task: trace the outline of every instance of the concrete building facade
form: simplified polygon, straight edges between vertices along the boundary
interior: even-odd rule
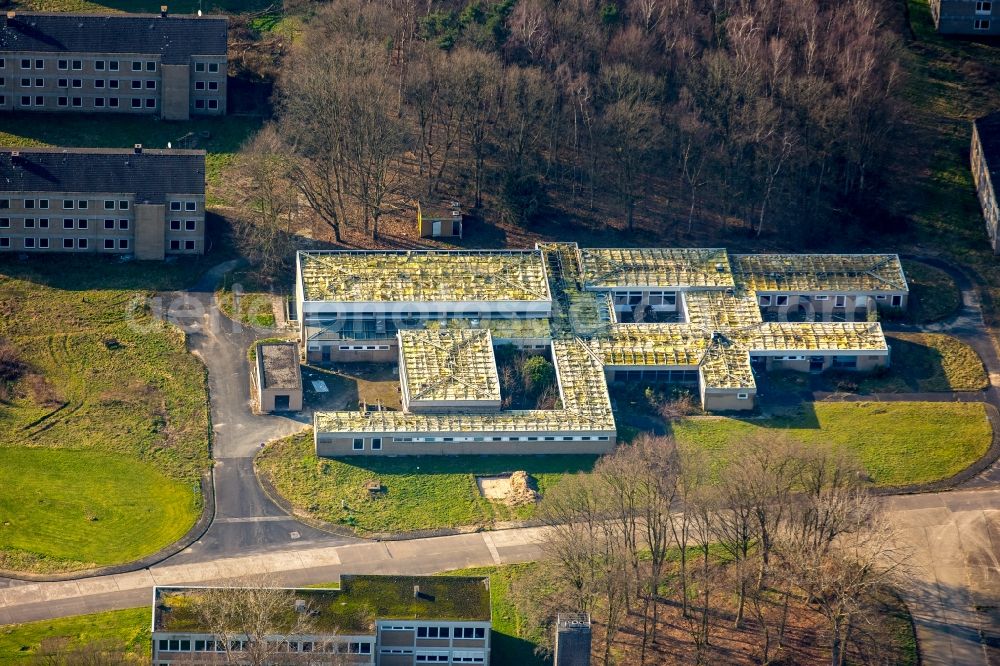
[[[239,590],[220,588],[154,588],[152,617],[152,666],[240,663],[240,653],[269,654],[268,663],[276,665],[338,663],[384,666],[419,666],[425,664],[465,664],[487,666],[491,658],[491,616],[489,578],[442,576],[363,576],[343,575],[339,589],[288,589],[276,603],[287,601],[289,607],[273,622],[274,632],[266,636],[249,636],[234,626],[223,635],[203,623],[195,611],[210,589],[214,594],[240,594]]]
[[[200,254],[205,252],[205,151],[149,150],[137,146],[133,149],[41,148],[0,149],[0,252],[50,253],[65,252],[131,255],[140,260],[161,260],[167,255]]]
[[[978,37],[1000,35],[1000,8],[995,0],[930,0],[930,7],[935,26],[941,34],[980,36]]]
[[[268,342],[255,344],[255,360],[253,378],[258,408],[261,412],[301,411],[303,405],[303,391],[299,360],[298,344],[292,342]]]
[[[163,14],[81,14],[8,11],[0,28],[0,111],[114,113],[156,115],[168,120],[186,120],[192,115],[224,115],[227,111],[228,18],[221,16],[186,16]]]
[[[1000,200],[997,189],[1000,184],[1000,110],[974,121],[970,154],[973,180],[982,209],[989,241],[994,254],[1000,254]]]

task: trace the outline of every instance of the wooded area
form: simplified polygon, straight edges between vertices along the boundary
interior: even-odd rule
[[[884,225],[872,200],[889,157],[896,120],[896,36],[885,28],[877,0],[778,2],[771,0],[470,0],[466,2],[409,0],[337,0],[306,7],[305,29],[284,60],[278,76],[277,115],[264,152],[283,156],[268,177],[301,194],[338,240],[346,225],[377,236],[380,220],[422,198],[454,197],[511,223],[529,225],[540,217],[604,208],[631,229],[636,219],[648,219],[651,197],[667,198],[671,216],[655,220],[665,231],[688,232],[704,217],[730,222],[757,235],[779,233],[817,244],[849,222]],[[271,201],[255,208],[281,214]]]

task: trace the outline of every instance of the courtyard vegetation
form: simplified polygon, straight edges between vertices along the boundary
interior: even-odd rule
[[[956,313],[961,303],[961,294],[953,278],[945,271],[925,263],[911,260],[901,260],[910,290],[906,318],[914,324],[924,324],[944,319]]]
[[[34,571],[56,571],[123,562],[153,552],[177,539],[191,526],[201,510],[200,477],[208,466],[208,412],[204,366],[188,353],[183,332],[154,318],[145,303],[153,288],[173,289],[185,285],[204,263],[196,259],[175,265],[126,263],[94,257],[37,257],[25,262],[5,258],[0,265],[0,336],[17,354],[21,367],[19,379],[8,383],[0,407],[0,563],[0,568]]]

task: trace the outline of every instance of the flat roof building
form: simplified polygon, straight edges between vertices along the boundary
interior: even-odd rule
[[[131,149],[75,148],[0,148],[0,252],[83,252],[133,255],[138,259],[163,259],[166,254],[200,254],[205,252],[205,151],[196,150],[149,150],[138,145]]]
[[[256,399],[259,410],[263,412],[284,411],[301,411],[303,403],[303,393],[299,359],[298,345],[294,342],[268,342],[255,344],[255,371],[253,377],[256,389]]]
[[[23,111],[154,114],[168,120],[186,120],[191,115],[222,115],[226,113],[228,41],[228,19],[224,16],[170,15],[165,11],[160,14],[112,14],[54,13],[7,11],[0,29],[0,111]]]
[[[406,666],[428,663],[490,664],[492,622],[489,577],[343,575],[338,589],[300,588],[274,591],[267,599],[275,611],[266,636],[247,635],[241,625],[227,626],[206,622],[204,609],[229,595],[246,605],[239,595],[252,596],[253,592],[241,588],[155,587],[152,608],[152,663],[156,666],[196,663],[217,664],[238,662],[239,653],[270,654],[269,663],[321,663],[324,655],[337,655],[336,663]],[[312,654],[316,661],[302,659]]]
[[[908,285],[897,255],[728,255],[724,249],[581,249],[572,243],[546,243],[532,252],[420,253],[299,253],[299,281],[302,341],[310,360],[349,362],[358,347],[379,347],[385,361],[399,361],[403,411],[320,412],[313,417],[318,455],[602,453],[614,447],[617,433],[606,382],[672,383],[697,388],[703,407],[709,411],[750,410],[756,403],[756,372],[774,369],[818,372],[829,369],[866,370],[889,364],[889,349],[880,325],[869,318],[875,308],[901,309],[907,306]],[[503,410],[492,345],[509,343],[527,351],[551,353],[560,398],[556,410]],[[543,306],[532,311],[509,300],[512,294]],[[341,307],[356,300],[368,304],[362,311]],[[529,331],[512,326],[531,321]],[[362,328],[364,344],[352,336]],[[419,271],[409,264],[419,257]]]

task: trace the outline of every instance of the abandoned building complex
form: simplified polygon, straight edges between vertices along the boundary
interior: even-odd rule
[[[193,115],[222,115],[226,113],[227,87],[228,19],[223,16],[174,16],[164,11],[159,14],[106,14],[7,12],[0,30],[0,110],[63,112],[154,114],[168,120],[185,120]]]
[[[138,146],[133,149],[50,148],[0,149],[0,252],[68,252],[131,255],[138,259],[161,260],[168,254],[200,254],[205,252],[205,152],[190,150],[148,150]]]
[[[983,213],[990,244],[995,254],[1000,254],[1000,200],[997,193],[997,186],[1000,182],[1000,110],[974,121],[971,147],[970,151],[971,165],[974,183]]]
[[[238,629],[206,624],[200,609],[209,596],[240,592],[231,588],[155,587],[152,610],[152,665],[240,663],[240,652],[249,651],[248,641],[262,638],[271,644],[268,650],[257,649],[255,654],[271,654],[269,663],[340,663],[388,666],[414,666],[427,663],[468,664],[490,664],[492,622],[489,577],[343,575],[338,589],[296,589],[288,591],[289,606],[273,624],[281,631],[265,637],[249,637]]]
[[[367,407],[360,411],[317,412],[314,416],[316,453],[322,456],[375,455],[602,453],[614,448],[617,433],[606,382],[635,381],[695,386],[706,411],[751,410],[756,403],[755,371],[778,369],[817,372],[832,368],[864,371],[889,364],[889,350],[880,325],[867,316],[878,307],[905,309],[909,288],[897,255],[730,255],[723,249],[583,249],[572,243],[549,243],[530,250],[460,251],[319,251],[298,253],[296,295],[302,348],[309,363],[360,361],[398,363],[403,411]],[[552,355],[560,401],[552,410],[502,410],[493,348],[498,343]]]
[[[930,8],[935,26],[940,34],[981,36],[1000,35],[1000,12],[994,13],[995,0],[930,0]]]

